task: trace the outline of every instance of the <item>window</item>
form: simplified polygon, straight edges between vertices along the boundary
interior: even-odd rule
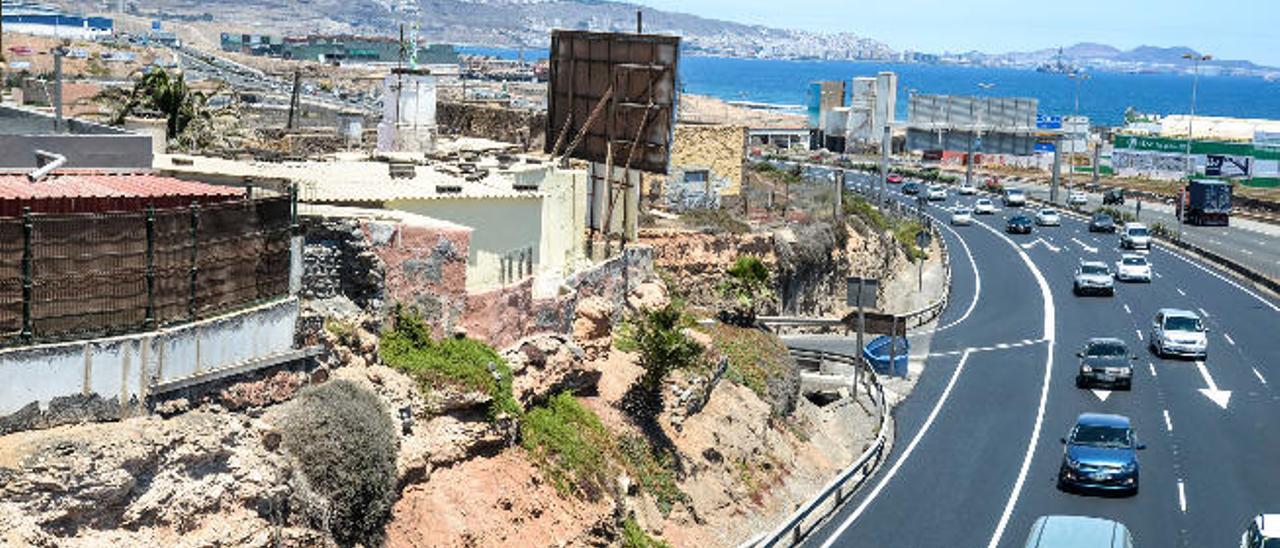
[[[709,170],[689,170],[684,172],[684,182],[689,183],[706,183],[709,178]]]

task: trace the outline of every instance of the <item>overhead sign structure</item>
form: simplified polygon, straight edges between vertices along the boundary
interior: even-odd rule
[[[1061,129],[1063,124],[1062,116],[1038,115],[1036,117],[1036,129]]]
[[[847,286],[846,297],[846,306],[855,307],[861,306],[865,309],[873,309],[877,308],[877,300],[879,280],[874,278],[869,278],[847,277],[846,282]]]
[[[557,30],[552,35],[549,63],[548,117],[545,151],[555,156],[563,154],[586,161],[655,173],[667,174],[675,113],[677,65],[680,39],[674,36]]]

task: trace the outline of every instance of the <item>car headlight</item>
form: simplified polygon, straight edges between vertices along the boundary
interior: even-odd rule
[[[1131,473],[1137,469],[1137,463],[1132,461],[1127,463],[1123,466],[1123,471]]]
[[[1093,370],[1091,366],[1087,365],[1083,365],[1080,370],[1084,373],[1091,373],[1092,371]]]

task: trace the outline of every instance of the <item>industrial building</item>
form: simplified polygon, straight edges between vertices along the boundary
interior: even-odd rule
[[[845,126],[846,148],[850,150],[874,151],[879,148],[884,138],[884,128],[891,125],[895,117],[898,81],[896,73],[890,72],[882,72],[874,77],[857,77],[852,80],[850,106]]]
[[[54,6],[23,0],[3,0],[0,4],[3,30],[11,32],[67,39],[92,40],[111,36],[114,29],[113,19],[109,18],[67,13]]]
[[[255,55],[325,62],[378,62],[389,63],[401,60],[401,43],[394,38],[377,36],[331,35],[311,35],[299,37],[284,37],[273,35],[222,33],[220,37],[220,47],[223,51]],[[418,48],[417,59],[418,64],[458,64],[459,56],[451,44],[432,44]]]

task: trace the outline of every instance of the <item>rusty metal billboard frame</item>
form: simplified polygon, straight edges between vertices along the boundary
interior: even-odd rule
[[[549,64],[548,115],[546,130],[546,151],[554,156],[563,154],[583,160],[653,173],[667,174],[677,98],[676,78],[680,39],[676,36],[555,30],[552,34]]]

